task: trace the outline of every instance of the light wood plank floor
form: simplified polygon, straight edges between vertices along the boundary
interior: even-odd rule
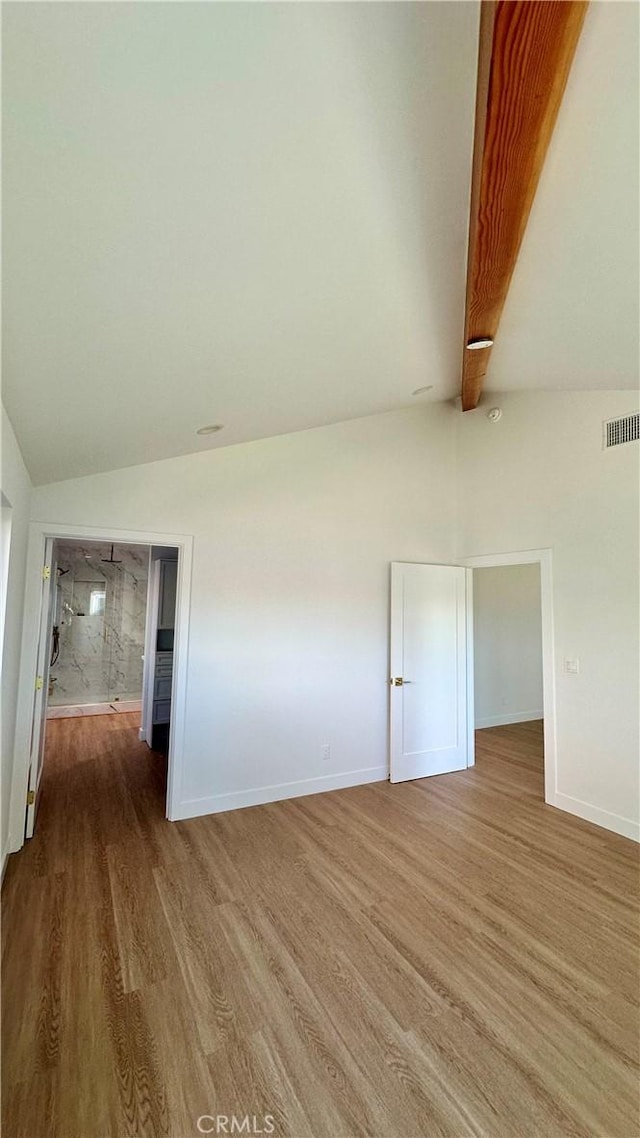
[[[475,770],[392,787],[382,783],[170,825],[163,820],[164,776],[161,759],[137,741],[136,715],[56,720],[49,724],[46,781],[36,837],[10,861],[3,893],[3,1138],[107,1138],[134,1135],[196,1136],[199,1115],[273,1117],[276,1136],[410,1138],[438,1136],[638,1138],[638,1069],[637,849],[632,843],[543,805],[540,723],[480,731]]]

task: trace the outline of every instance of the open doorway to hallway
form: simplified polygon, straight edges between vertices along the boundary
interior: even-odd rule
[[[41,704],[33,720],[40,723],[39,741],[30,770],[24,837],[33,836],[41,795],[57,783],[43,776],[60,751],[68,758],[75,748],[60,743],[70,731],[71,741],[82,740],[83,761],[105,757],[105,747],[115,731],[132,732],[137,742],[153,752],[166,790],[173,682],[173,656],[176,619],[178,548],[144,544],[55,538],[48,542],[50,554],[42,575],[47,587],[43,596],[41,647]],[[103,722],[113,716],[123,717],[121,727]],[[74,728],[69,721],[91,720],[85,728]],[[65,770],[63,781],[71,776]]]
[[[143,711],[132,713],[137,716],[139,742],[148,742],[144,725],[145,694],[150,693],[151,702],[161,704],[152,711],[169,713],[169,727],[165,730],[167,781],[164,816],[172,821],[182,816],[182,775],[184,766],[187,667],[193,539],[190,535],[152,531],[126,530],[34,520],[30,526],[25,579],[24,623],[16,715],[15,756],[9,814],[9,852],[17,852],[32,832],[41,781],[47,725],[54,726],[46,718],[48,682],[52,652],[53,600],[53,543],[63,538],[78,544],[94,542],[114,547],[114,561],[120,545],[147,545],[162,561],[169,550],[173,555],[173,580],[163,599],[172,596],[175,609],[174,630],[163,629],[164,652],[168,637],[172,642],[169,708],[154,683],[144,681],[155,672],[159,627],[146,629],[143,676]],[[91,716],[71,717],[73,723]],[[165,657],[163,680],[167,681]],[[108,719],[118,719],[114,712]]]
[[[541,586],[540,563],[487,566],[473,569],[474,674],[474,697],[477,759],[489,754],[500,764],[502,775],[508,780],[518,765],[519,773],[526,774],[529,791],[539,798],[544,799],[544,709]]]

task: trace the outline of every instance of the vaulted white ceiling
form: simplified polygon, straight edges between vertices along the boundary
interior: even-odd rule
[[[459,389],[479,8],[473,3],[105,4],[4,3],[4,399],[34,481],[41,482],[177,455],[405,406],[417,387],[434,386],[421,400],[454,398]],[[491,363],[488,387],[629,387],[637,384],[637,5],[594,3],[590,11]],[[226,425],[217,436],[197,437],[195,428],[212,422]]]
[[[508,296],[485,384],[486,390],[549,389],[627,389],[639,386],[640,169],[639,4],[615,0],[591,0]]]

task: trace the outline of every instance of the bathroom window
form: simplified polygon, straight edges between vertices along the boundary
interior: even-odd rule
[[[93,589],[90,593],[90,603],[89,612],[90,616],[103,614],[105,610],[105,606],[106,594],[105,590]]]

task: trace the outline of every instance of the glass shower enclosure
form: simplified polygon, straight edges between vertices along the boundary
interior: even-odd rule
[[[54,543],[55,600],[48,701],[51,706],[70,706],[141,700],[150,551],[149,546],[59,540]]]

